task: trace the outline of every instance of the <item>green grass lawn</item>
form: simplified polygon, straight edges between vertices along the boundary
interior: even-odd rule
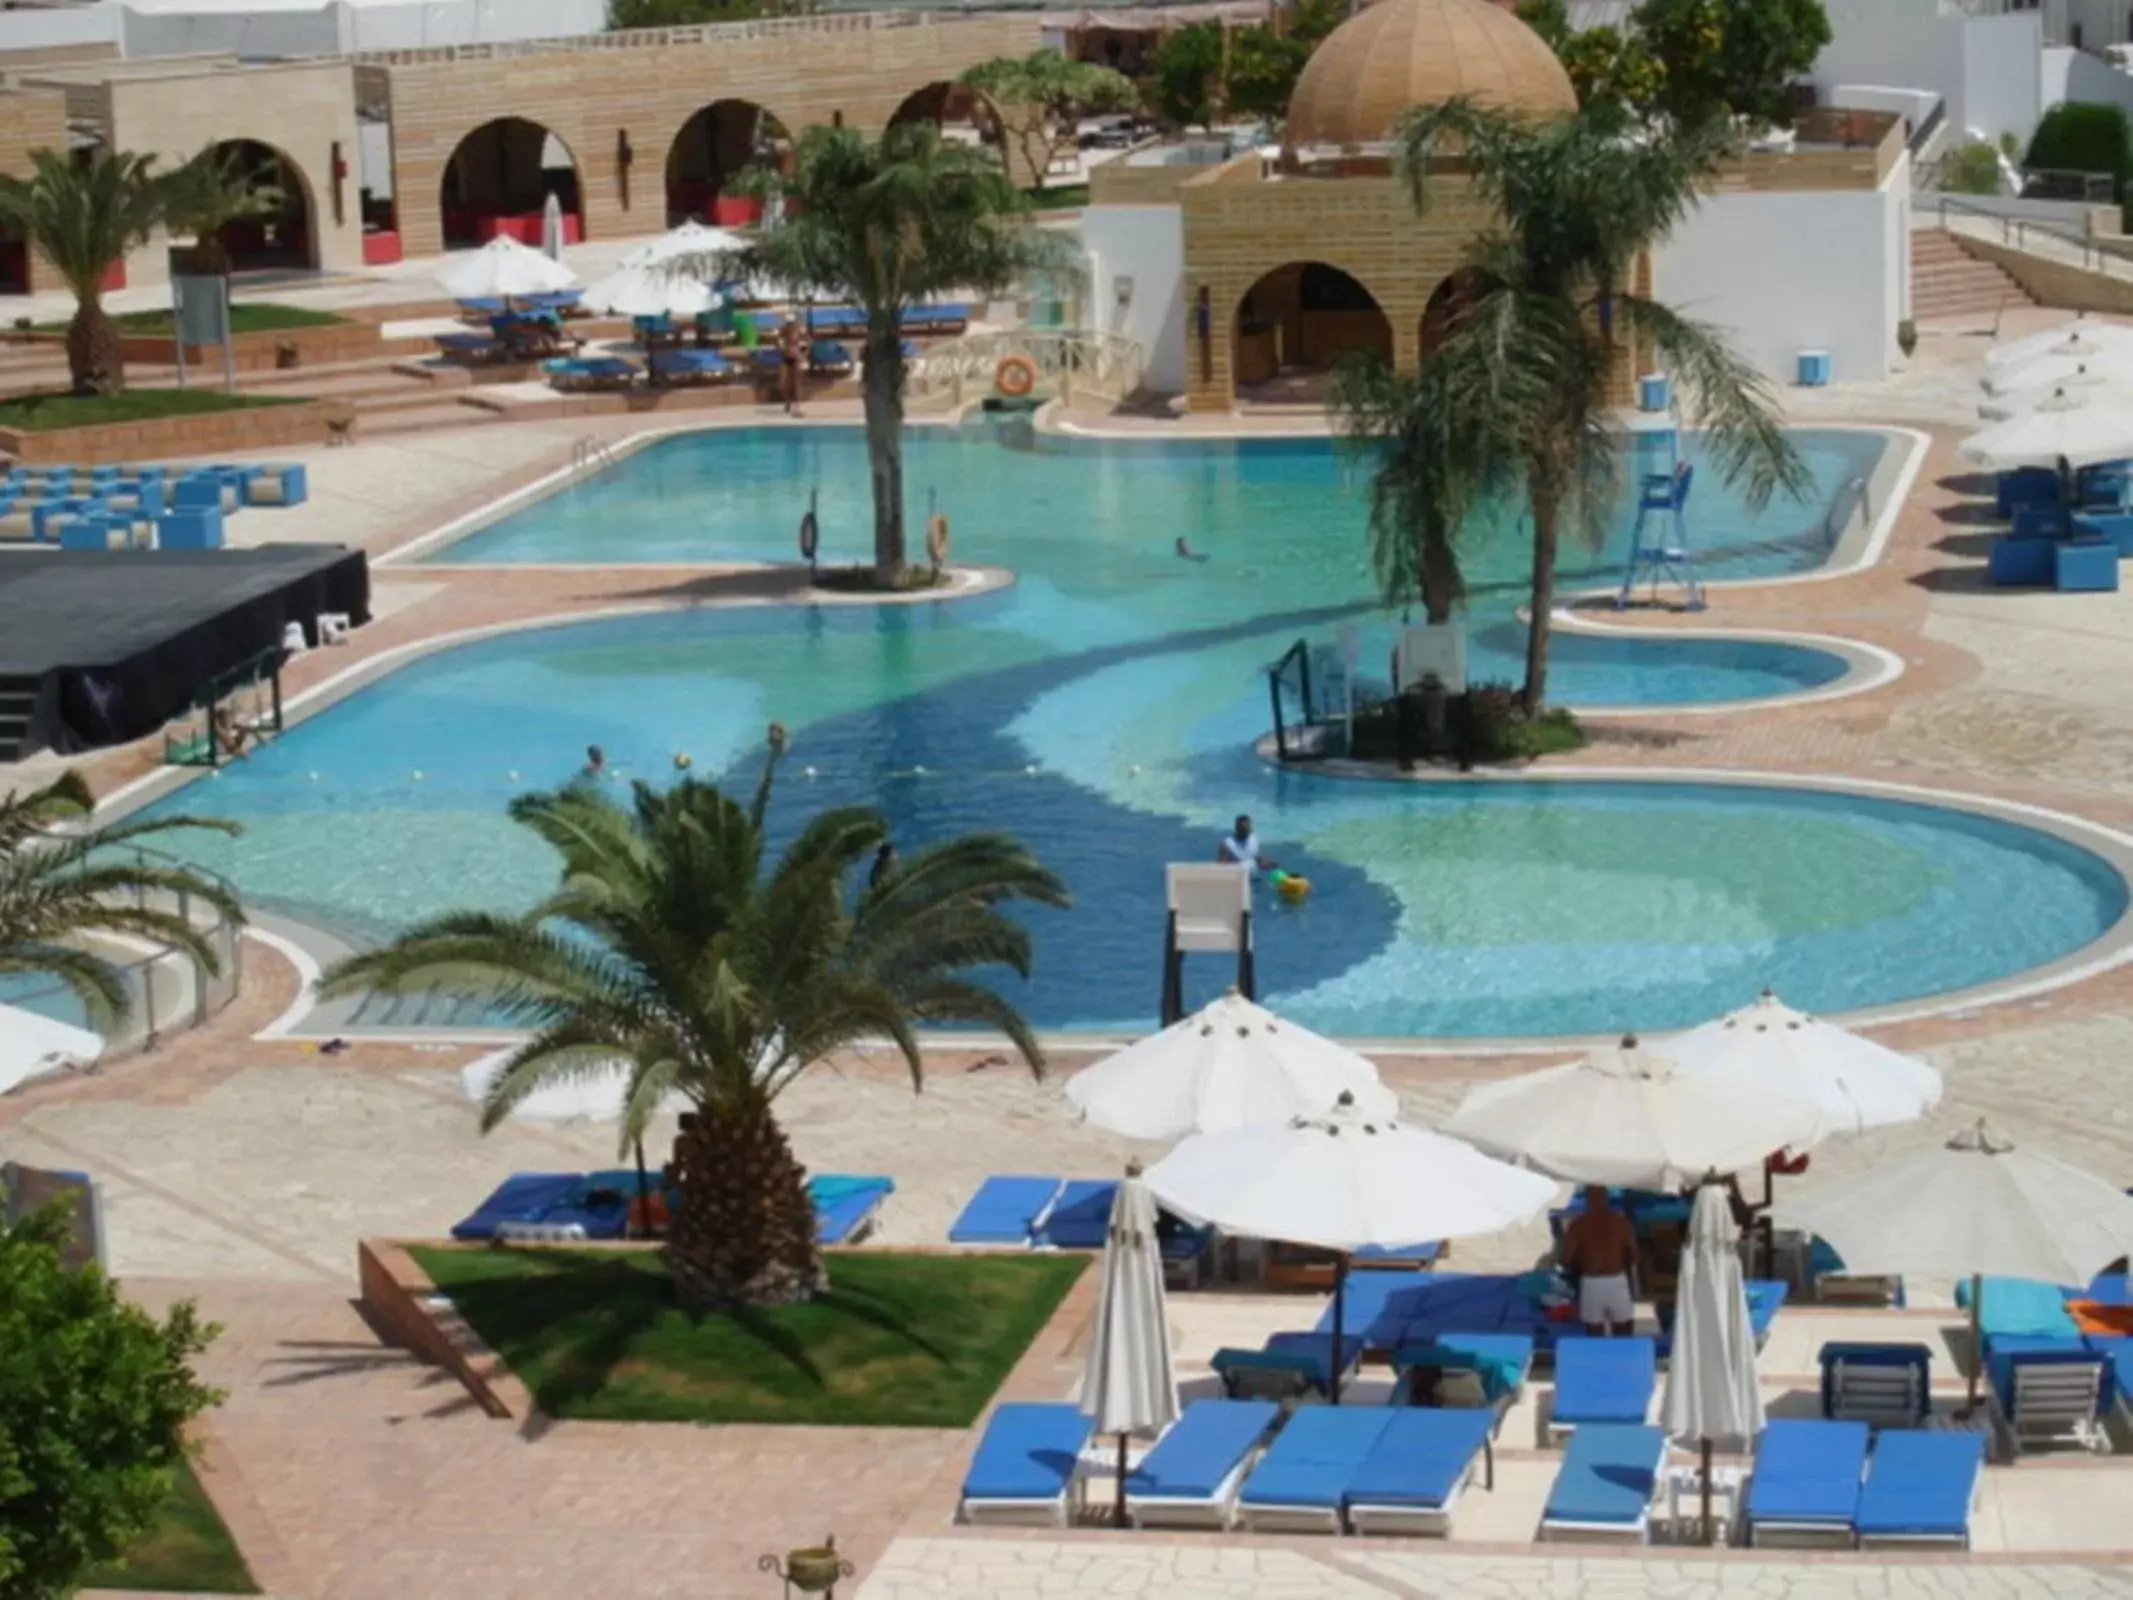
[[[1059,1254],[1001,1257],[921,1256],[871,1252],[830,1257],[830,1291],[811,1303],[739,1313],[691,1315],[673,1305],[670,1278],[659,1253],[512,1250],[462,1251],[417,1248],[412,1255],[553,1417],[610,1420],[963,1427],[974,1420],[1088,1263],[1084,1256]]]
[[[259,1591],[235,1544],[189,1464],[179,1468],[172,1496],[156,1526],[122,1561],[91,1570],[83,1587],[184,1593],[255,1594]]]
[[[128,390],[116,396],[78,396],[68,393],[33,394],[0,401],[0,426],[35,432],[304,403],[300,397],[230,394],[214,388],[171,389],[145,388]]]
[[[230,308],[232,331],[237,334],[278,331],[341,324],[351,320],[335,314],[272,303],[233,303]],[[166,307],[118,314],[112,319],[122,332],[128,334],[168,334],[173,330],[172,312]],[[37,323],[36,332],[64,332],[69,325],[68,320]]]

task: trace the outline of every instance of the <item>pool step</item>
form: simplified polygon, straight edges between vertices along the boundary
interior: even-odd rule
[[[0,675],[0,762],[12,762],[21,758],[39,699],[40,679],[27,675]]]

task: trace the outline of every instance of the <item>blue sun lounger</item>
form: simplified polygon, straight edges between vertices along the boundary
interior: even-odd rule
[[[1067,1249],[1101,1249],[1106,1242],[1110,1217],[1118,1185],[1116,1180],[1067,1180],[1048,1210],[1039,1217],[1031,1230],[1030,1241],[1034,1246]]]
[[[701,382],[736,377],[741,370],[719,352],[713,350],[674,349],[657,351],[649,357],[649,369],[661,381]]]
[[[1062,1403],[1006,1403],[996,1408],[988,1422],[962,1486],[960,1516],[965,1523],[1032,1523],[1063,1526],[1069,1521],[1069,1502],[1080,1482],[1080,1455],[1091,1437],[1092,1421],[1074,1405]]]
[[[1391,1354],[1394,1370],[1405,1377],[1419,1369],[1470,1370],[1479,1376],[1485,1400],[1501,1414],[1513,1403],[1529,1378],[1535,1353],[1533,1339],[1526,1334],[1444,1332],[1426,1340],[1400,1346]]]
[[[1349,1483],[1345,1503],[1349,1523],[1357,1534],[1390,1533],[1448,1534],[1452,1512],[1466,1486],[1473,1480],[1477,1461],[1484,1463],[1484,1487],[1494,1489],[1492,1411],[1409,1406],[1392,1409],[1391,1419]]]
[[[855,369],[856,363],[849,348],[840,340],[824,339],[813,343],[810,348],[809,359],[810,369],[818,373],[849,373]]]
[[[1245,1482],[1239,1496],[1239,1513],[1252,1531],[1341,1531],[1346,1493],[1355,1474],[1369,1457],[1395,1414],[1390,1408],[1378,1406],[1311,1406],[1295,1411]]]
[[[1753,1471],[1743,1503],[1748,1545],[1852,1545],[1871,1433],[1864,1422],[1782,1419],[1768,1423],[1757,1442]]]
[[[949,1239],[955,1243],[1024,1246],[1029,1243],[1034,1227],[1066,1185],[1058,1177],[996,1176],[987,1178],[950,1228]]]
[[[1595,1424],[1580,1428],[1571,1439],[1544,1508],[1539,1527],[1541,1540],[1556,1540],[1589,1537],[1648,1541],[1651,1509],[1667,1444],[1662,1429],[1648,1425]]]
[[[1858,1504],[1855,1526],[1861,1548],[1932,1547],[1970,1548],[1970,1519],[1981,1482],[1987,1444],[1984,1434],[1966,1432],[1886,1431],[1879,1435]]]
[[[1281,1418],[1281,1408],[1275,1402],[1202,1399],[1194,1401],[1127,1477],[1125,1506],[1128,1520],[1135,1527],[1159,1526],[1228,1529],[1234,1524],[1238,1488],[1258,1447]]]
[[[876,1176],[821,1175],[809,1179],[807,1187],[815,1208],[818,1243],[826,1245],[854,1243],[871,1229],[885,1200],[895,1187],[891,1178]]]
[[[1656,1352],[1653,1340],[1643,1336],[1608,1338],[1579,1336],[1562,1338],[1555,1349],[1556,1385],[1547,1426],[1551,1442],[1586,1424],[1639,1424],[1649,1415],[1656,1379]]]
[[[469,1215],[451,1229],[451,1237],[462,1240],[494,1239],[498,1224],[536,1218],[566,1197],[580,1180],[577,1173],[519,1173],[511,1175]]]
[[[630,1203],[637,1179],[635,1173],[623,1168],[583,1174],[520,1173],[512,1175],[451,1231],[455,1239],[515,1239],[529,1243],[541,1240],[617,1239],[626,1235]]]

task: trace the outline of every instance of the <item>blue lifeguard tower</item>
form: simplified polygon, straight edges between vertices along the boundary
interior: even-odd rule
[[[1683,589],[1687,610],[1701,610],[1706,605],[1686,527],[1685,506],[1693,481],[1693,466],[1678,460],[1669,471],[1647,471],[1641,475],[1637,514],[1627,566],[1615,603],[1616,610],[1628,608],[1640,581],[1649,582],[1651,599],[1656,604],[1661,583],[1676,582]]]

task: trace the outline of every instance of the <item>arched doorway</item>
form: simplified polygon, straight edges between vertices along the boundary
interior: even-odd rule
[[[996,111],[985,97],[966,85],[949,81],[935,81],[908,94],[888,120],[887,127],[916,122],[931,122],[939,127],[945,140],[998,149],[1002,132]]]
[[[1261,276],[1243,296],[1236,310],[1233,373],[1237,400],[1283,403],[1315,402],[1323,398],[1325,375],[1343,358],[1368,352],[1390,362],[1393,352],[1392,327],[1375,298],[1354,276],[1321,262],[1288,263]]]
[[[267,207],[256,214],[227,222],[216,233],[215,239],[231,272],[314,268],[318,265],[316,231],[309,187],[299,166],[276,148],[259,141],[244,139],[219,142],[214,149],[230,178],[265,199]]]
[[[1479,290],[1479,278],[1473,268],[1462,268],[1449,275],[1437,285],[1426,306],[1419,327],[1418,354],[1423,359],[1456,332],[1472,309]]]
[[[445,167],[441,197],[444,242],[447,248],[476,247],[503,233],[535,247],[541,243],[542,216],[549,195],[555,195],[563,213],[565,242],[576,243],[583,237],[582,189],[574,155],[563,141],[542,125],[521,117],[505,117],[483,124],[462,138]]]
[[[746,100],[721,100],[700,109],[685,122],[670,147],[666,164],[668,225],[694,219],[722,226],[744,226],[760,218],[760,201],[728,191],[737,176],[752,166],[767,166],[790,173],[793,142],[783,122],[764,107]]]

